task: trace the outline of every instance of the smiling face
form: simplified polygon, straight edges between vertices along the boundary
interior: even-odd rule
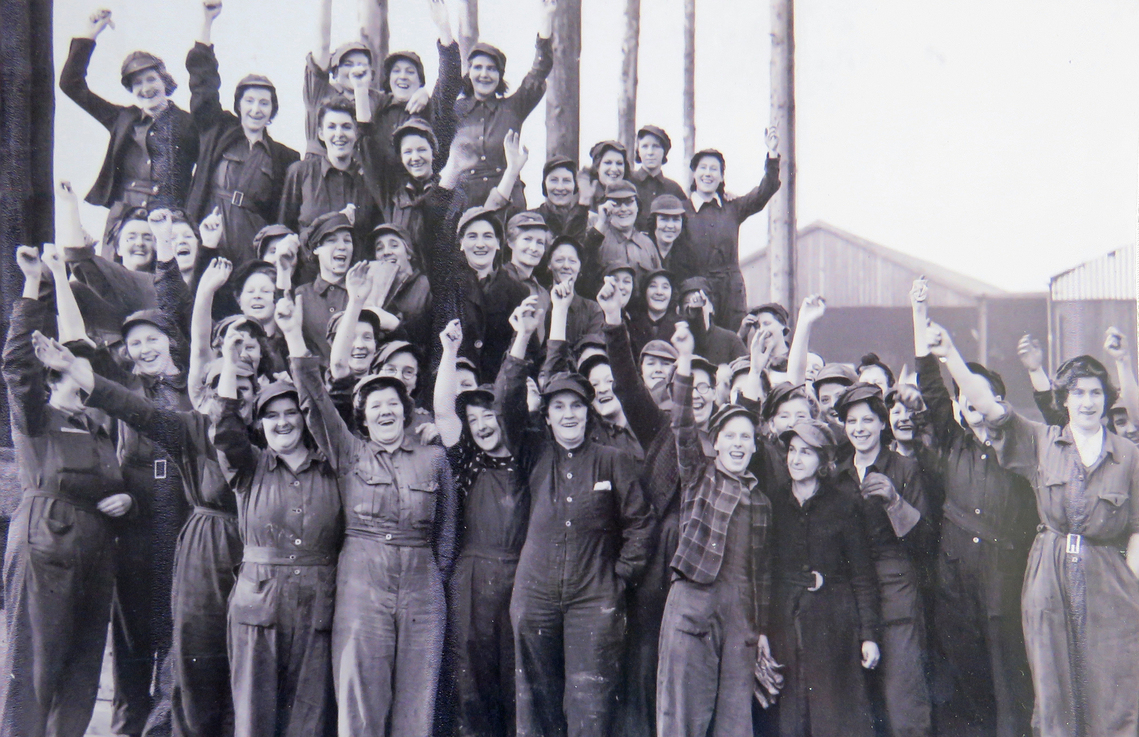
[[[672,286],[670,280],[664,276],[655,276],[650,281],[646,288],[645,295],[649,310],[659,315],[665,313],[668,309],[671,303],[672,297]]]
[[[266,324],[273,319],[274,311],[275,284],[273,279],[263,272],[255,272],[248,277],[243,285],[238,301],[242,314],[262,324]]]
[[[643,166],[651,172],[659,171],[663,163],[665,155],[665,150],[663,144],[655,135],[648,134],[642,136],[637,142],[637,152]]]
[[[559,283],[577,278],[581,269],[581,262],[576,249],[572,245],[562,244],[555,248],[551,254],[549,262],[549,267],[556,283]]]
[[[304,419],[295,397],[285,394],[270,401],[261,411],[259,422],[269,448],[280,456],[299,449],[303,441]]]
[[[612,274],[615,284],[619,301],[622,308],[626,307],[631,299],[635,284],[633,271],[621,269]]]
[[[697,189],[701,194],[710,195],[717,193],[720,186],[723,182],[723,172],[721,164],[718,158],[706,155],[699,160],[694,171],[694,181]]]
[[[730,472],[737,475],[745,472],[756,449],[755,434],[755,425],[747,416],[737,415],[723,424],[717,433],[714,446],[719,462]]]
[[[346,229],[341,229],[325,236],[313,253],[317,256],[322,277],[327,281],[336,283],[343,279],[351,264],[353,249],[353,239],[351,231]]]
[[[667,245],[673,243],[679,236],[683,228],[683,215],[678,215],[656,214],[656,221],[655,234],[658,242]]]
[[[771,420],[773,434],[778,436],[790,428],[798,421],[811,419],[811,407],[809,401],[802,397],[795,397],[785,401],[779,406]]]
[[[348,366],[353,375],[360,376],[366,373],[375,357],[377,350],[377,343],[373,325],[369,322],[359,320],[355,326]]]
[[[248,134],[256,135],[262,132],[271,121],[273,116],[272,94],[269,89],[262,87],[246,87],[243,91],[239,103],[239,116],[243,130]]]
[[[611,367],[604,363],[598,363],[590,371],[588,379],[595,392],[593,406],[599,415],[612,421],[621,415],[622,407],[612,388],[614,383]]]
[[[624,157],[620,152],[610,148],[604,152],[597,166],[598,176],[598,180],[603,188],[611,185],[624,179],[626,175]]]
[[[393,96],[397,102],[402,102],[407,100],[423,86],[423,81],[420,77],[416,65],[408,59],[400,58],[395,60],[392,65],[388,80]]]
[[[383,376],[390,376],[399,379],[405,386],[409,395],[413,393],[417,384],[419,365],[415,356],[404,350],[395,353],[387,359],[378,373]]]
[[[912,418],[912,412],[900,401],[895,401],[889,410],[890,426],[894,437],[899,443],[907,444],[913,441],[914,437],[914,426]]]
[[[137,373],[149,376],[159,376],[170,375],[176,372],[170,352],[170,338],[152,323],[138,323],[131,328],[125,337],[125,343],[128,355],[133,363]]]
[[[493,409],[476,405],[469,405],[466,410],[466,418],[467,426],[476,445],[483,451],[489,454],[500,452],[504,445],[497,414]]]
[[[373,441],[386,445],[393,445],[402,441],[405,427],[405,407],[396,390],[390,387],[382,387],[371,391],[365,400],[364,411],[365,428],[368,435]]]
[[[641,375],[645,385],[651,389],[668,379],[669,373],[675,362],[658,356],[651,355],[647,355],[642,359],[641,366]]]
[[[377,238],[375,244],[375,260],[396,265],[401,273],[410,271],[410,258],[406,242],[397,234],[389,232],[382,232]]]
[[[715,391],[714,378],[706,370],[694,368],[692,372],[693,382],[693,392],[692,399],[694,418],[697,426],[703,427],[709,419],[714,409],[714,395]]]
[[[142,70],[132,75],[130,80],[131,92],[138,106],[149,113],[163,109],[167,103],[166,83],[156,69],[152,68]]]
[[[546,420],[556,441],[563,447],[569,449],[576,448],[584,442],[588,412],[588,407],[584,400],[577,394],[571,391],[563,391],[550,398],[546,415]]]
[[[495,95],[501,79],[501,74],[496,61],[491,57],[483,54],[479,54],[472,57],[469,62],[469,76],[476,99],[486,99]]]
[[[809,445],[798,436],[792,436],[789,441],[788,446],[787,462],[789,474],[794,481],[804,481],[817,476],[821,462],[818,450]]]
[[[191,226],[184,222],[175,222],[172,227],[172,237],[176,263],[180,271],[185,274],[193,270],[196,264],[199,242]]]
[[[545,179],[547,198],[554,205],[560,207],[566,207],[577,201],[576,184],[576,178],[574,172],[566,168],[559,167],[551,170]]]
[[[143,271],[149,268],[154,259],[155,251],[155,240],[148,223],[143,220],[128,220],[122,224],[117,242],[117,253],[126,269],[132,271]]]
[[[430,178],[433,172],[433,152],[429,141],[423,136],[417,134],[409,133],[402,136],[400,143],[400,153],[401,161],[405,169],[412,178],[421,181]]]
[[[467,225],[462,235],[461,242],[461,248],[469,266],[478,273],[490,270],[493,266],[495,257],[500,247],[499,239],[493,226],[485,220],[476,220]]]
[[[873,411],[868,403],[860,402],[848,408],[844,425],[846,434],[855,450],[859,453],[867,455],[873,454],[880,446],[882,430],[885,426],[881,418]]]
[[[335,81],[343,89],[352,90],[351,78],[354,73],[363,68],[365,76],[365,84],[371,85],[374,73],[369,55],[361,51],[357,50],[346,53],[341,59],[335,71]]]
[[[353,154],[358,137],[358,130],[356,120],[348,113],[337,110],[327,110],[322,117],[318,131],[318,137],[325,145],[329,159],[340,158],[350,158]]]
[[[834,405],[840,395],[844,392],[847,387],[838,382],[831,381],[815,387],[817,395],[822,412],[826,417],[835,422],[840,421],[834,410]]]
[[[1064,405],[1068,412],[1071,424],[1087,434],[1099,431],[1101,427],[1101,420],[1106,409],[1106,397],[1103,384],[1097,377],[1082,377],[1077,379],[1075,385],[1070,388]]]
[[[532,270],[539,265],[545,253],[549,236],[548,232],[545,228],[537,227],[528,227],[520,230],[511,243],[513,264]]]

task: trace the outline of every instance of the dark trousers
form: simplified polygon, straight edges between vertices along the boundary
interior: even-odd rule
[[[4,565],[5,610],[7,627],[7,649],[0,667],[0,733],[17,737],[82,737],[91,718],[97,693],[110,608],[112,586],[111,541],[104,516],[94,511],[86,511],[59,499],[25,498],[12,521]]]
[[[336,575],[334,566],[243,565],[229,604],[229,646],[235,734],[239,737],[328,737],[336,734],[331,665],[331,632],[332,594]]]
[[[461,737],[498,737],[515,734],[514,637],[510,619],[510,604],[517,565],[515,561],[464,555],[458,561],[450,582],[450,639],[452,644],[458,730]]]
[[[657,734],[661,737],[733,737],[752,734],[752,702],[758,637],[749,623],[741,591],[746,590],[746,584],[721,581],[702,586],[679,578],[670,589],[661,627],[657,696]]]
[[[949,708],[966,722],[983,727],[997,737],[1022,737],[1030,734],[1033,693],[1019,612],[1020,587],[1024,574],[1024,554],[999,550],[986,543],[971,544],[970,537],[965,544],[953,547],[952,556],[943,550],[938,565],[937,620],[941,648],[953,676],[955,692]],[[965,532],[947,523],[943,535],[961,537]]]
[[[564,596],[564,586],[515,586],[510,614],[515,635],[517,733],[519,737],[541,736],[546,737],[609,737],[614,716],[625,627],[624,587],[613,574],[591,577],[594,581],[571,596]],[[515,579],[547,583],[536,572]]]
[[[172,646],[159,674],[157,701],[143,733],[149,737],[159,737],[170,734],[180,737],[207,737],[233,735],[233,708],[227,647],[227,601],[234,584],[236,566],[241,562],[242,548],[235,516],[195,509],[179,537],[172,591],[173,627]]]
[[[879,687],[889,724],[889,733],[895,737],[928,737],[932,732],[931,706],[926,669],[926,639],[923,604],[916,567],[907,559],[885,558],[876,562],[882,611],[883,624],[879,641],[881,660],[876,673],[870,677]]]

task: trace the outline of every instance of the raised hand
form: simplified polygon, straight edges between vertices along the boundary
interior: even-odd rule
[[[463,334],[460,319],[455,319],[450,321],[440,334],[440,340],[443,353],[449,356],[457,356],[458,352],[463,340]]]
[[[295,301],[287,296],[281,298],[276,304],[275,317],[276,324],[283,334],[288,335],[299,336],[303,334],[303,312],[302,297],[298,295]]]
[[[899,380],[894,388],[897,393],[897,399],[908,409],[912,412],[917,412],[921,411],[925,408],[924,399],[920,389],[911,383],[906,382]]]
[[[290,275],[293,273],[297,265],[300,245],[299,238],[297,235],[290,233],[281,238],[276,244],[275,253],[278,269],[283,271]]]
[[[524,335],[531,335],[538,330],[540,319],[540,311],[537,296],[532,295],[524,300],[513,311],[509,319],[510,326],[518,333]]]
[[[929,292],[928,281],[923,276],[913,281],[909,295],[912,307],[923,306],[928,303]]]
[[[370,300],[376,307],[382,307],[388,297],[392,285],[398,275],[398,265],[388,261],[375,261],[370,263],[369,271],[371,282]]]
[[[352,266],[347,273],[345,279],[345,287],[348,293],[348,300],[360,303],[366,300],[371,290],[371,281],[369,277],[370,262],[362,261]]]
[[[611,216],[615,208],[615,204],[607,200],[599,204],[597,211],[597,217],[595,226],[598,231],[604,231],[607,227]]]
[[[150,212],[147,219],[151,231],[158,243],[169,243],[172,239],[173,216],[170,210],[166,208],[159,208]]]
[[[1129,354],[1126,344],[1124,334],[1114,326],[1110,326],[1105,333],[1105,337],[1104,350],[1112,359],[1118,362],[1129,360]]]
[[[576,177],[579,190],[579,202],[585,204],[591,203],[594,196],[597,185],[592,178],[588,169],[583,168],[577,173]]]
[[[1040,342],[1028,333],[1020,338],[1017,345],[1017,355],[1023,365],[1030,373],[1041,369],[1043,365],[1044,357],[1042,348]]]
[[[237,365],[243,361],[243,352],[245,341],[244,337],[238,328],[243,324],[239,322],[235,322],[230,324],[224,337],[221,354],[224,361],[232,365]]]
[[[802,303],[799,313],[799,324],[813,324],[824,316],[826,309],[825,299],[821,296],[816,294],[808,296]]]
[[[72,352],[58,341],[43,335],[39,330],[32,332],[32,343],[34,352],[37,358],[46,368],[64,373],[69,371],[76,359]]]
[[[541,0],[541,4],[539,28],[539,37],[544,38],[550,38],[552,34],[554,17],[557,9],[557,0]]]
[[[232,263],[227,259],[219,257],[213,259],[205,270],[200,278],[198,287],[199,291],[204,291],[210,294],[216,293],[227,281],[232,271]]]
[[[770,363],[776,343],[775,334],[768,328],[753,331],[749,347],[751,370],[757,373],[766,369]]]
[[[927,329],[927,342],[929,347],[930,353],[940,358],[946,358],[953,352],[954,346],[951,337],[945,328],[935,323],[930,322]]]
[[[610,276],[606,276],[600,289],[597,295],[597,302],[605,316],[607,323],[615,325],[621,323],[621,314],[622,308],[614,277]]]
[[[354,226],[356,217],[356,206],[352,203],[348,203],[342,210],[338,211],[348,219],[350,224]]]
[[[553,308],[559,308],[568,312],[569,308],[574,296],[574,280],[568,280],[554,285],[550,292],[551,298],[551,304]]]
[[[872,472],[867,474],[861,486],[861,493],[863,497],[868,499],[872,497],[877,499],[887,506],[893,503],[900,498],[898,493],[892,481],[882,473]]]
[[[17,263],[23,274],[26,280],[40,280],[43,275],[43,265],[38,250],[30,246],[18,246],[16,253]]]
[[[206,22],[211,23],[221,14],[222,8],[222,4],[221,0],[203,0],[203,11]]]
[[[671,339],[671,343],[681,357],[691,357],[695,351],[695,341],[693,336],[686,321],[678,321],[675,326],[673,335]]]
[[[876,642],[872,641],[863,641],[861,647],[862,657],[861,664],[864,669],[875,669],[880,660],[880,650]]]
[[[520,134],[513,130],[509,130],[504,138],[504,145],[507,168],[512,171],[521,172],[528,160],[529,153],[528,148],[521,144]]]
[[[777,126],[773,125],[765,129],[765,142],[772,157],[779,157],[779,152],[778,148],[779,142],[778,130]]]
[[[49,243],[45,243],[43,247],[42,261],[48,268],[55,278],[66,278],[66,265],[59,251],[54,244]]]
[[[199,228],[202,247],[213,250],[218,248],[224,229],[224,222],[219,207],[215,206],[213,210],[206,218],[201,221]]]
[[[104,8],[100,8],[90,15],[87,22],[84,37],[94,40],[104,30],[108,27],[115,28],[114,22],[112,18],[112,12],[108,9]]]

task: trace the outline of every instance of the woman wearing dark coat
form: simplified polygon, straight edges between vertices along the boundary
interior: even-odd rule
[[[278,110],[276,89],[267,77],[247,74],[236,86],[233,113],[226,111],[221,106],[218,64],[210,38],[210,29],[221,9],[221,3],[204,9],[205,16],[200,39],[187,55],[186,64],[190,76],[191,110],[200,135],[199,155],[186,209],[192,221],[199,222],[215,207],[219,208],[225,224],[219,252],[237,267],[258,257],[252,247],[253,239],[261,228],[277,219],[287,168],[300,157],[295,150],[273,140],[268,133],[268,127]]]
[[[771,651],[775,660],[783,664],[785,681],[779,700],[779,734],[785,737],[868,736],[874,733],[862,669],[876,667],[880,654],[876,643],[879,611],[875,574],[868,541],[854,499],[840,492],[827,478],[833,470],[835,442],[827,426],[816,420],[801,420],[781,436],[788,445],[789,483],[781,484],[772,495],[773,575]]]
[[[111,135],[100,173],[86,200],[90,204],[110,208],[107,220],[108,228],[114,224],[123,210],[129,207],[155,208],[159,207],[180,208],[184,206],[190,189],[191,175],[199,147],[198,131],[190,114],[174,105],[168,98],[177,86],[161,59],[149,53],[137,51],[127,56],[122,65],[121,76],[123,87],[135,97],[137,105],[125,106],[115,104],[90,91],[86,79],[88,65],[99,34],[112,22],[110,10],[99,10],[91,16],[85,34],[72,39],[68,57],[61,72],[60,88],[66,95],[107,129]]]

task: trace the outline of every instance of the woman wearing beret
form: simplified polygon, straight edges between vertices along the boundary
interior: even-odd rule
[[[1028,421],[1004,401],[997,401],[985,379],[969,370],[944,328],[932,324],[926,337],[932,354],[945,361],[967,401],[986,418],[1000,465],[1027,478],[1034,489],[1041,524],[1031,549],[1022,592],[1022,621],[1035,694],[1032,730],[1043,737],[1135,735],[1139,729],[1139,454],[1132,443],[1104,429],[1103,417],[1119,395],[1101,362],[1087,355],[1068,360],[1059,369],[1053,386],[1057,402],[1067,410],[1069,421],[1063,427]]]
[[[191,109],[200,137],[199,155],[186,208],[191,219],[200,220],[217,206],[225,223],[219,252],[237,267],[255,258],[251,243],[260,229],[277,218],[287,168],[300,157],[295,151],[269,137],[268,128],[278,112],[278,95],[271,81],[261,75],[247,75],[236,85],[233,112],[222,109],[220,97],[221,80],[211,38],[212,25],[222,10],[221,3],[203,6],[204,18],[198,41],[188,54],[186,62],[190,75]]]
[[[765,176],[758,186],[746,194],[731,200],[725,198],[724,178],[726,162],[722,153],[713,149],[698,151],[689,162],[693,177],[688,205],[691,209],[686,227],[698,258],[697,273],[708,277],[714,293],[712,297],[717,308],[716,323],[732,331],[737,330],[747,308],[746,290],[739,264],[739,228],[743,221],[761,211],[780,186],[779,172],[778,137],[772,127],[767,134],[768,155],[765,166]]]
[[[113,27],[111,11],[103,9],[93,13],[83,36],[72,39],[69,54],[61,73],[60,89],[108,130],[111,136],[100,173],[86,200],[91,204],[110,208],[107,220],[108,231],[126,208],[183,208],[189,195],[191,176],[199,147],[198,131],[190,114],[177,107],[169,98],[177,86],[160,58],[143,51],[132,52],[122,63],[121,84],[135,99],[135,106],[116,105],[91,91],[86,83],[87,68],[99,34],[109,25]]]
[[[671,139],[663,129],[654,125],[645,125],[637,131],[634,159],[640,166],[627,177],[637,187],[641,213],[638,219],[638,229],[650,232],[649,226],[649,209],[656,199],[663,195],[670,195],[681,201],[685,199],[684,191],[680,184],[663,175],[662,167],[667,161],[672,145]]]
[[[547,160],[543,168],[542,192],[546,199],[535,209],[544,219],[551,233],[551,238],[567,235],[581,242],[587,230],[589,210],[591,203],[587,196],[582,202],[582,190],[578,183],[577,162],[567,157],[555,156]]]
[[[879,619],[878,594],[870,548],[855,500],[833,486],[836,444],[825,422],[803,418],[782,433],[781,440],[787,444],[787,479],[772,491],[773,574],[771,652],[776,661],[783,664],[784,683],[779,700],[779,734],[792,737],[871,736],[874,732],[862,669],[875,669],[881,656],[876,642]]]
[[[468,72],[463,81],[463,95],[455,104],[458,126],[455,143],[471,150],[477,161],[463,174],[468,203],[482,203],[499,182],[507,165],[503,144],[508,131],[520,131],[523,123],[544,95],[546,88],[546,79],[553,67],[552,46],[553,17],[558,0],[541,0],[540,22],[534,64],[516,91],[508,95],[505,79],[506,58],[504,53],[490,44],[479,42],[467,53]],[[515,210],[526,210],[522,181],[517,181],[510,196],[511,207]]]

